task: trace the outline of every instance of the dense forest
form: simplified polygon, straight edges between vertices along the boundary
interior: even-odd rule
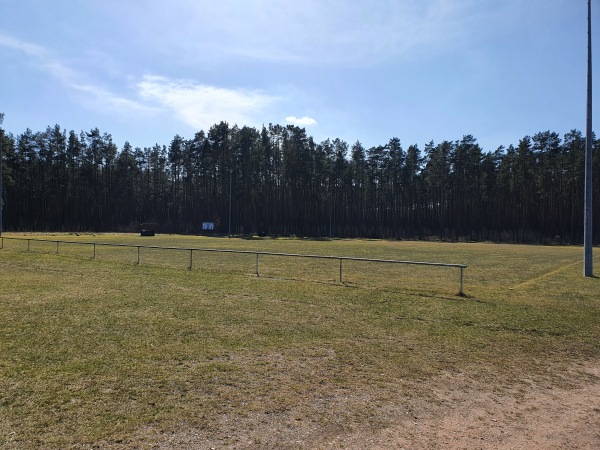
[[[216,233],[315,236],[579,243],[583,240],[583,202],[585,137],[575,129],[562,136],[548,130],[521,139],[516,146],[501,147],[491,152],[484,151],[470,134],[459,140],[403,147],[397,137],[382,145],[365,149],[359,141],[351,145],[338,138],[317,143],[301,127],[272,125],[260,129],[232,126],[222,122],[188,140],[176,135],[168,145],[135,148],[127,142],[119,150],[109,134],[96,129],[82,133],[68,132],[58,125],[36,132],[28,129],[20,135],[3,134],[3,229],[43,231],[136,231],[141,222],[157,222],[159,232],[199,233],[204,220],[216,223]],[[594,237],[600,239],[600,162],[599,141],[594,140]]]

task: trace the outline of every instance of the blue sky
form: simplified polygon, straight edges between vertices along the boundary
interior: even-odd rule
[[[327,138],[340,138],[351,144],[358,140],[366,147],[387,143],[391,137],[399,137],[403,146],[459,139],[471,133],[486,151],[517,143],[523,136],[550,129],[562,135],[575,127],[585,133],[587,30],[587,0],[247,0],[4,0],[0,1],[0,111],[5,113],[4,129],[18,135],[28,127],[37,132],[55,124],[77,132],[94,128],[110,133],[120,149],[127,139],[135,148],[169,143],[175,134],[188,138],[222,120],[234,124],[258,127],[271,123],[300,125],[319,142]],[[600,33],[600,2],[592,0],[594,33]],[[600,41],[594,38],[594,59],[600,62]],[[593,101],[600,109],[600,97],[596,94]]]

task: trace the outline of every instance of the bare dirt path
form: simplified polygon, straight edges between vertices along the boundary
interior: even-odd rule
[[[158,449],[188,448],[197,449],[375,449],[567,449],[600,449],[600,361],[593,361],[579,364],[566,370],[562,376],[530,379],[522,378],[518,382],[500,386],[497,379],[489,381],[474,381],[465,374],[444,374],[419,386],[420,392],[428,392],[427,396],[415,395],[407,402],[385,405],[375,413],[374,421],[388,423],[387,427],[371,426],[367,422],[349,427],[294,419],[294,410],[268,417],[247,417],[252,425],[238,423],[223,416],[224,434],[208,436],[201,431],[188,430],[160,436],[148,447]],[[355,399],[341,398],[334,395],[326,407],[332,411],[360,405]]]
[[[420,404],[414,407],[412,421],[407,420],[372,436],[355,436],[337,439],[330,443],[339,448],[404,449],[600,449],[600,362],[592,362],[573,368],[558,387],[548,381],[524,380],[519,386],[497,391],[493,386],[473,385],[466,379],[460,380],[453,376],[447,376],[435,381],[432,386],[439,405]]]

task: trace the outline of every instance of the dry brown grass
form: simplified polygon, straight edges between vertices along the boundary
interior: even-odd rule
[[[465,281],[466,300],[455,296],[457,277],[391,266],[349,265],[347,285],[336,282],[337,267],[311,266],[309,260],[264,260],[265,277],[254,277],[254,261],[227,260],[222,266],[208,258],[195,262],[193,272],[164,256],[135,265],[132,258],[103,249],[94,261],[84,246],[56,255],[51,244],[25,252],[13,242],[0,251],[0,411],[0,446],[7,448],[163,448],[192,446],[203,448],[226,446],[299,448],[314,447],[357,432],[374,433],[407,418],[419,402],[436,401],[427,382],[451,374],[503,390],[527,378],[562,385],[559,368],[600,355],[600,285],[597,279],[583,279],[577,262],[581,255],[580,248],[344,240],[320,241],[285,239],[216,239],[157,235],[152,244],[385,258],[429,260],[468,264]],[[149,242],[132,235],[68,236],[72,239],[127,243]]]

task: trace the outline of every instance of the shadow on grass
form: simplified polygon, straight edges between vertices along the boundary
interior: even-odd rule
[[[281,235],[243,235],[234,237],[245,240],[257,241],[264,240],[288,240],[292,239],[301,241],[314,242],[326,242],[330,241],[339,240],[338,238],[322,237],[307,237],[291,235],[287,236]]]

